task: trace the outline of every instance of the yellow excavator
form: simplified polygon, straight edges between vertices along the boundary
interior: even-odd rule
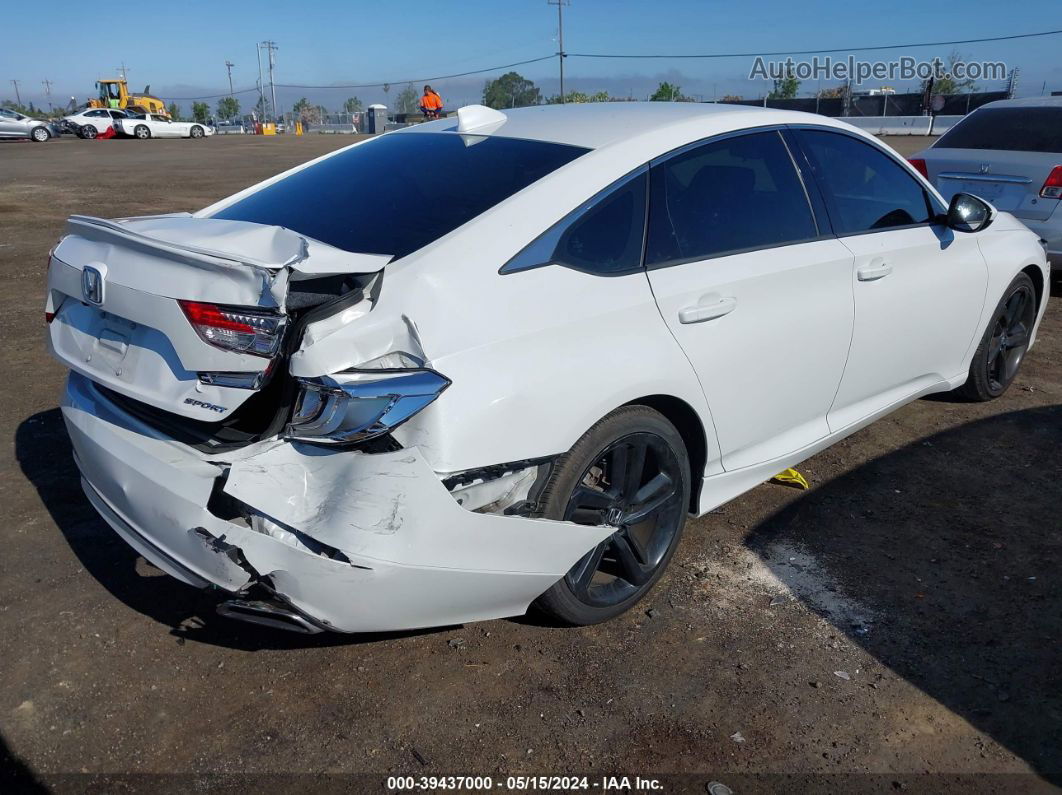
[[[98,97],[89,101],[88,107],[103,108],[126,109],[135,112],[156,114],[169,118],[169,114],[163,100],[148,93],[150,87],[145,87],[144,92],[133,94],[129,92],[126,80],[121,78],[101,79],[96,82]]]

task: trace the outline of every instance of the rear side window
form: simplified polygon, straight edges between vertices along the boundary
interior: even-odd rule
[[[644,168],[637,173],[624,178],[595,196],[567,216],[530,244],[500,270],[505,273],[553,264],[601,275],[616,275],[640,269],[644,231],[648,172]]]
[[[968,115],[940,138],[933,148],[938,149],[946,148],[977,149],[1062,153],[1062,107],[1027,107],[1023,108],[982,108]]]
[[[314,239],[348,251],[389,255],[399,258],[433,242],[507,198],[588,151],[582,148],[552,143],[489,136],[475,136],[446,133],[396,133],[360,144],[282,179],[217,212],[213,217],[286,227]]]
[[[823,192],[835,233],[845,235],[924,223],[931,221],[929,198],[920,183],[892,158],[872,146],[845,134],[799,129],[797,135]]]
[[[783,245],[813,238],[819,233],[802,184],[780,135],[773,131],[739,136],[708,143],[670,158],[652,168],[646,264],[657,266],[705,258],[748,249]]]

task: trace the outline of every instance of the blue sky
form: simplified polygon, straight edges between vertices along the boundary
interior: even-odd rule
[[[0,50],[0,99],[15,98],[11,79],[18,79],[23,101],[44,102],[43,79],[52,80],[53,102],[86,99],[98,77],[114,74],[123,60],[134,88],[150,84],[153,92],[169,99],[226,92],[225,59],[234,61],[233,81],[237,89],[254,86],[257,75],[255,42],[271,38],[278,43],[276,79],[279,83],[310,85],[415,80],[533,58],[556,52],[556,9],[542,0],[467,0],[445,3],[426,0],[279,2],[128,2],[112,0],[102,4],[63,1],[11,3],[5,14],[4,46]],[[972,38],[1062,29],[1062,4],[1057,0],[1022,0],[1019,14],[1001,14],[998,1],[966,0],[961,5],[897,0],[880,4],[832,0],[761,0],[755,4],[701,0],[573,0],[565,10],[565,49],[570,52],[679,53],[794,50]],[[566,88],[643,97],[662,78],[678,82],[686,93],[709,99],[729,92],[755,98],[770,86],[745,80],[753,59],[697,60],[608,60],[569,58],[566,62]],[[1040,94],[1042,87],[1062,91],[1062,35],[1007,42],[958,46],[970,59],[1002,60],[1023,70],[1018,94]],[[368,102],[388,100],[381,88],[357,89],[280,89],[277,95],[282,108],[304,94],[328,106],[337,106],[345,96],[356,95]],[[450,106],[475,101],[488,75],[434,82]],[[557,59],[516,68],[549,94],[557,91]],[[951,46],[856,55],[875,60],[909,54],[920,58],[947,57]],[[245,108],[254,102],[252,94],[241,96]],[[812,92],[816,86],[805,83],[801,93]]]

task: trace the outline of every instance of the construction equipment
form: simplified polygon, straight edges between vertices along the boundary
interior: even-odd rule
[[[169,119],[169,114],[163,100],[150,94],[148,85],[142,93],[133,94],[129,92],[126,80],[123,78],[100,79],[95,83],[99,93],[98,97],[90,100],[87,106],[99,108],[125,109],[135,112],[162,115]]]

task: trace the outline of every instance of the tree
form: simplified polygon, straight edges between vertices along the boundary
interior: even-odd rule
[[[321,107],[312,105],[306,97],[302,97],[293,105],[292,112],[295,118],[300,121],[305,125],[314,124],[319,124],[322,118]]]
[[[767,99],[791,99],[796,97],[798,92],[801,81],[795,77],[791,70],[787,70],[785,77],[775,79],[773,90],[767,94]]]
[[[846,90],[846,85],[841,85],[835,87],[822,89],[818,91],[817,96],[821,99],[827,99],[844,98]]]
[[[419,94],[411,82],[397,95],[395,102],[395,112],[401,114],[411,114],[417,112],[419,105]]]
[[[600,91],[593,94],[587,94],[583,92],[573,91],[566,94],[564,98],[565,103],[588,103],[605,102],[614,101],[607,91]],[[561,101],[559,95],[554,95],[547,100],[547,104],[557,104]]]
[[[673,101],[677,102],[692,101],[687,97],[681,93],[681,87],[676,84],[672,84],[668,82],[661,82],[656,90],[650,97],[650,101]]]
[[[362,101],[357,96],[351,97],[345,100],[343,107],[344,112],[353,114],[360,112],[364,109]]]
[[[167,109],[170,116],[174,121],[178,121],[182,120],[181,111],[180,105],[175,102],[171,102]]]
[[[488,80],[485,84],[483,92],[483,104],[494,109],[500,109],[538,105],[541,101],[540,89],[531,82],[514,71],[505,74],[495,80]]]
[[[193,102],[191,111],[193,119],[198,122],[204,122],[208,119],[210,111],[209,105],[205,102]]]
[[[217,115],[220,119],[227,120],[238,117],[240,113],[240,107],[238,99],[231,97],[224,97],[217,102]]]
[[[943,76],[936,79],[933,84],[933,93],[943,95],[975,92],[977,88],[975,81],[968,77],[958,81],[952,76]],[[966,61],[966,57],[955,49],[948,56],[945,71],[950,75],[954,74],[957,63]]]

